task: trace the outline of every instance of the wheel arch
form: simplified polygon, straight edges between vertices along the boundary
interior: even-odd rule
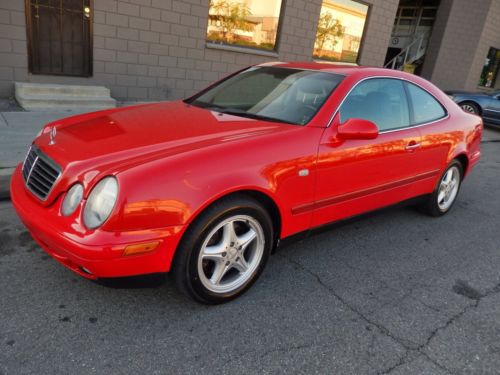
[[[179,256],[178,248],[184,240],[185,237],[189,229],[195,222],[198,217],[210,207],[223,199],[227,199],[231,197],[243,196],[251,198],[261,204],[268,212],[272,221],[274,241],[272,251],[274,251],[280,238],[282,227],[282,212],[279,207],[279,206],[270,194],[258,188],[243,188],[229,191],[228,191],[214,197],[206,202],[195,211],[186,222],[174,250],[168,263],[169,265],[167,271],[169,273]]]
[[[462,165],[463,171],[463,175],[464,177],[467,173],[468,172],[469,160],[468,156],[464,153],[460,153],[454,157],[454,160],[458,160]]]
[[[223,199],[227,199],[231,197],[242,196],[249,197],[262,205],[266,209],[269,214],[273,225],[274,239],[275,243],[280,237],[282,229],[282,220],[283,216],[280,207],[274,198],[269,193],[257,188],[244,188],[225,192],[209,200],[194,212],[186,223],[186,231],[199,216],[203,212],[216,203]]]
[[[274,237],[274,241],[280,238],[281,233],[282,221],[282,216],[279,208],[275,201],[268,195],[261,191],[255,190],[242,190],[231,194],[240,194],[249,196],[264,206],[264,207],[268,212],[270,216],[271,220],[273,224]]]
[[[482,116],[483,110],[481,106],[477,101],[470,99],[465,99],[457,103],[459,104],[457,105],[461,106],[464,104],[468,103],[472,104],[477,107],[479,112],[478,115],[481,116]]]

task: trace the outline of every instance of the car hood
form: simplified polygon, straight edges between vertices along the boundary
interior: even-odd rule
[[[116,110],[98,112],[92,115],[77,116],[49,124],[35,141],[35,144],[61,167],[65,174],[70,171],[72,175],[92,170],[96,172],[110,171],[116,172],[125,167],[206,147],[221,145],[228,142],[286,130],[297,126],[270,122],[223,114],[189,105],[181,101],[123,108]],[[57,134],[52,134],[54,142],[51,146],[51,130],[55,126]]]

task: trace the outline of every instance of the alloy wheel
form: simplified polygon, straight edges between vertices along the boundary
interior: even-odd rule
[[[460,172],[457,166],[451,166],[443,176],[440,183],[438,192],[437,197],[437,201],[439,209],[443,212],[447,211],[451,206],[456,198],[458,193],[460,182]]]
[[[256,271],[264,254],[265,242],[264,232],[261,225],[255,218],[245,215],[236,215],[223,220],[208,234],[203,242],[198,258],[197,265],[199,278],[204,287],[214,293],[229,293],[239,288],[247,282]]]

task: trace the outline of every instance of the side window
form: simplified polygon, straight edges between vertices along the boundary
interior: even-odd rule
[[[407,86],[413,110],[414,118],[414,124],[420,124],[429,122],[437,120],[441,118],[445,117],[446,113],[441,104],[431,95],[424,90],[413,84],[407,83]]]
[[[408,127],[410,123],[409,109],[406,95],[402,81],[396,79],[374,78],[362,82],[355,87],[348,96],[340,108],[340,117],[342,123],[351,118],[356,118],[368,120],[374,122],[381,132],[384,131]]]

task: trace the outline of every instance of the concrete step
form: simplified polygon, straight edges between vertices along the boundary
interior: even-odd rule
[[[16,91],[23,94],[48,94],[65,95],[88,96],[110,96],[110,91],[107,87],[99,86],[73,85],[49,84],[30,83],[20,82],[15,82]]]
[[[108,96],[81,96],[81,97],[65,95],[31,94],[26,94],[21,97],[21,101],[16,97],[23,108],[28,110],[41,109],[45,109],[53,111],[54,109],[63,110],[73,110],[80,109],[83,107],[103,109],[101,108],[112,108],[116,107],[116,101]]]
[[[110,91],[107,87],[95,86],[70,85],[40,84],[15,82],[15,97],[18,102],[25,110],[32,111],[74,110],[80,111],[85,110],[89,111],[116,107],[117,103],[110,95]]]

